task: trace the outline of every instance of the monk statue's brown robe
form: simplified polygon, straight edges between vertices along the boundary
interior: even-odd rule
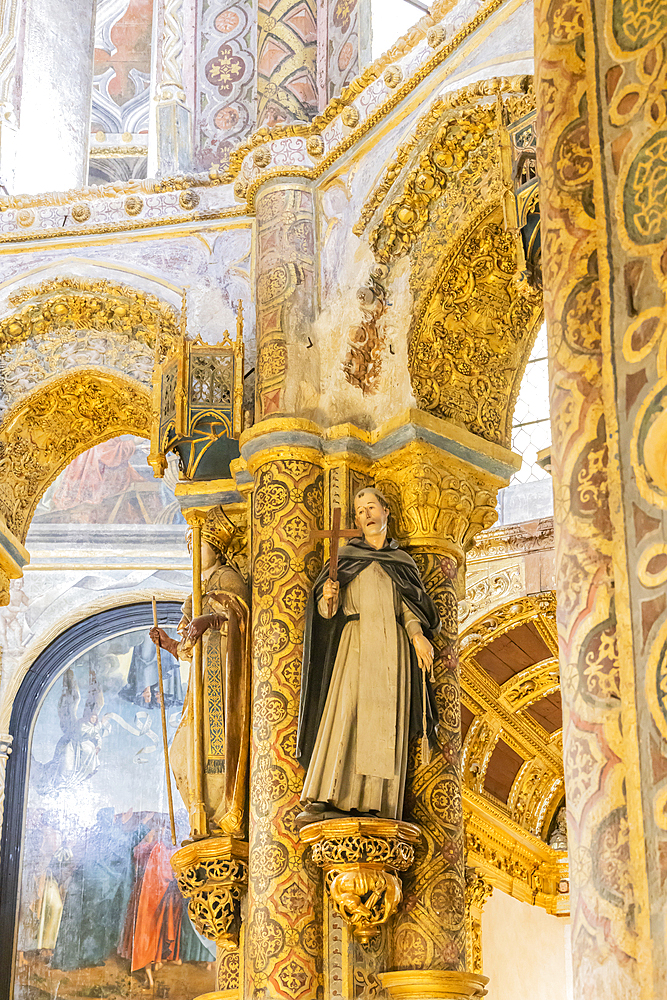
[[[227,834],[242,837],[244,824],[250,717],[250,633],[248,588],[240,574],[230,566],[218,562],[202,576],[202,614],[226,616],[219,629],[209,628],[202,637],[204,754],[204,802],[212,835]],[[192,677],[190,677],[181,720],[171,746],[170,759],[178,789],[185,803],[189,807],[194,785],[194,714]],[[193,644],[184,638],[178,645],[178,658],[190,661],[194,670]],[[183,617],[178,629],[183,632],[192,619],[192,597],[182,607]]]

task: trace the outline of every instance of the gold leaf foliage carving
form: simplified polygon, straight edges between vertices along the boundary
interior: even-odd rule
[[[42,494],[59,473],[75,458],[90,447],[123,433],[150,437],[151,393],[138,382],[102,370],[78,369],[72,373],[47,381],[11,410],[0,426],[0,512],[10,530],[23,542],[36,506]]]
[[[370,236],[370,245],[377,258],[384,262],[394,261],[408,253],[428,223],[431,203],[440,197],[450,184],[458,183],[459,175],[464,172],[476,176],[480,174],[475,162],[475,155],[496,123],[495,106],[483,105],[445,122],[428,148],[424,152],[408,175],[401,195],[384,210],[381,224],[374,228]]]
[[[156,297],[106,280],[92,281],[68,277],[47,281],[36,287],[25,287],[10,297],[9,302],[17,310],[11,315],[0,319],[0,350],[36,336],[62,329],[112,331],[127,334],[153,348],[158,334],[165,342],[165,347],[178,333],[177,317],[174,310]]]
[[[514,236],[504,230],[502,208],[496,207],[477,220],[448,255],[427,298],[427,304],[413,331],[409,348],[409,364],[413,388],[420,407],[464,426],[487,440],[505,445],[509,444],[513,404],[534,333],[542,313],[541,296],[532,289],[519,286],[515,280],[516,250]]]
[[[393,453],[390,460],[378,462],[376,473],[376,484],[386,497],[392,513],[392,532],[399,541],[416,548],[447,550],[461,566],[477,532],[491,526],[497,520],[496,503],[497,487],[485,483],[466,470],[460,469],[450,460],[445,464],[437,451],[427,444],[419,442],[411,445],[398,454]]]
[[[387,210],[382,224],[392,225],[396,215],[401,215],[412,200],[429,202],[442,195],[457,169],[464,167],[471,180],[482,179],[480,138],[497,152],[497,143],[488,141],[498,122],[494,107],[488,103],[488,98],[501,96],[510,121],[535,108],[531,76],[514,77],[497,77],[479,81],[438,98],[418,121],[413,133],[397,150],[394,158],[388,165],[381,180],[364,205],[359,220],[352,229],[355,234],[361,235],[412,158],[420,157],[406,178],[405,188],[400,196]],[[448,156],[454,147],[452,141],[458,132],[466,134],[469,122],[473,125],[475,139],[471,148],[459,150],[457,157]],[[380,225],[371,238],[380,246],[383,241]],[[481,125],[485,128],[484,138],[477,133]],[[426,175],[433,177],[433,183],[426,184]],[[420,155],[416,152],[420,146],[425,146]],[[477,113],[482,107],[485,113],[481,116]]]

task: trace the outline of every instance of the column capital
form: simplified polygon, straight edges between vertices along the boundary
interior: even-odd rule
[[[491,526],[497,520],[496,505],[497,491],[506,481],[456,458],[437,447],[422,441],[414,441],[377,462],[374,467],[376,485],[386,496],[394,516],[394,531],[398,541],[409,547],[451,556],[460,567],[475,536],[482,530]]]

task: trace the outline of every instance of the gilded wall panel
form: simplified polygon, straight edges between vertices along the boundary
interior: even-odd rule
[[[295,826],[304,774],[295,757],[304,616],[308,595],[321,566],[321,556],[310,536],[312,531],[323,526],[323,479],[320,466],[312,462],[312,454],[304,451],[304,457],[267,460],[256,469],[253,502],[253,733],[251,746],[249,920],[246,932],[246,972],[250,997],[257,998],[268,995],[285,1000],[321,996],[322,950],[321,880],[319,871],[310,861]]]

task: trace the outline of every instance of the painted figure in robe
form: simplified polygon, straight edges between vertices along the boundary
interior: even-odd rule
[[[81,696],[73,670],[69,667],[63,675],[62,693],[58,703],[58,715],[63,735],[56,745],[53,758],[49,763],[40,767],[41,773],[38,777],[39,790],[44,793],[54,792],[79,785],[93,775],[99,767],[99,756],[103,738],[111,731],[100,715],[105,702],[101,684],[97,680],[95,669],[91,666],[89,670],[89,684],[87,697],[82,715],[77,714]]]
[[[194,667],[193,650],[198,637],[203,636],[204,762],[204,800],[210,831],[214,835],[226,834],[243,837],[249,741],[250,699],[250,633],[248,588],[240,573],[226,561],[225,553],[234,527],[225,517],[208,520],[202,530],[202,615],[193,620],[191,596],[182,606],[183,618],[178,626],[184,638],[178,643],[159,628],[150,630],[150,638],[177,658],[190,661]],[[193,685],[191,676],[186,694],[181,722],[172,742],[170,760],[178,789],[185,803],[189,807],[194,787],[194,720]]]
[[[138,813],[136,817],[115,816],[113,806],[99,809],[95,826],[84,831],[81,840],[74,848],[72,871],[68,884],[52,962],[53,967],[65,971],[103,965],[109,955],[118,944],[132,885],[132,851],[147,832],[144,815]]]
[[[354,499],[355,519],[364,537],[352,540],[339,551],[338,582],[330,581],[328,563],[317,579],[307,609],[297,755],[307,772],[301,800],[305,807],[298,819],[300,825],[343,813],[402,818],[409,736],[423,733],[423,692],[426,687],[427,735],[434,736],[438,714],[428,675],[435,655],[429,637],[441,627],[435,603],[426,592],[412,557],[387,536],[389,509],[381,493],[369,488],[359,491]],[[421,672],[427,672],[425,686]]]
[[[170,861],[176,849],[171,843],[167,816],[158,816],[146,835],[133,851],[134,880],[117,954],[130,961],[130,972],[143,971],[149,988],[154,986],[153,974],[167,961],[180,965],[184,962],[204,961],[210,967],[215,958],[215,945],[202,938],[193,927],[187,912],[187,902],[180,893]],[[177,814],[177,829],[184,835],[183,823]]]

